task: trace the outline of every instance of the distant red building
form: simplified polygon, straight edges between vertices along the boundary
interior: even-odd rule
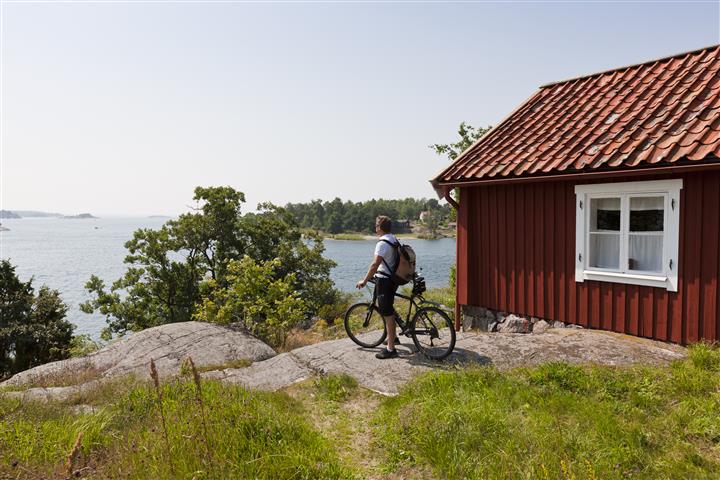
[[[431,181],[436,190],[447,199],[452,188],[460,188],[457,231],[457,302],[460,307],[475,306],[679,343],[720,339],[720,132],[720,45],[544,86]]]

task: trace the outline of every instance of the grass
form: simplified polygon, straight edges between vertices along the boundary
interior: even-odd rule
[[[195,366],[197,373],[202,373],[210,371],[230,369],[237,369],[246,368],[252,365],[253,361],[249,359],[235,359],[222,364],[214,364]],[[181,375],[188,375],[192,373],[189,364],[186,362],[182,362],[180,371]]]
[[[320,377],[314,381],[315,387],[320,397],[326,400],[337,402],[343,401],[350,397],[353,392],[358,388],[358,382],[352,377],[345,374],[339,375],[332,375]]]
[[[340,233],[336,234],[326,234],[327,238],[331,238],[335,240],[345,240],[354,241],[365,240],[365,235],[361,233]]]
[[[36,387],[45,388],[69,386],[82,384],[98,378],[103,373],[89,364],[84,366],[79,367],[72,371],[46,373],[33,379],[29,384],[22,386],[3,387],[0,391],[21,390],[30,387]]]
[[[0,396],[0,478],[66,478],[72,475],[88,478],[129,478],[133,479],[308,478],[587,479],[720,479],[720,349],[702,344],[691,347],[688,358],[668,366],[604,367],[553,363],[501,372],[491,366],[432,372],[413,380],[397,397],[386,398],[358,386],[356,380],[346,375],[321,376],[275,393],[248,391],[241,387],[202,380],[188,362],[189,377],[154,386],[136,379],[109,384],[77,401],[96,405],[95,412],[78,414],[72,404],[25,404]]]
[[[0,478],[65,478],[68,460],[76,476],[91,476],[95,478],[130,478],[134,479],[207,478],[351,478],[353,472],[340,461],[335,448],[306,421],[303,405],[284,393],[249,392],[240,387],[224,385],[213,381],[203,381],[201,391],[193,380],[172,382],[160,386],[161,403],[155,389],[145,384],[118,395],[95,413],[76,415],[69,404],[25,404],[7,399],[0,399]],[[162,425],[161,413],[166,420],[166,432]]]
[[[503,373],[493,368],[481,368],[428,374],[407,387],[401,395],[384,403],[376,420],[379,425],[391,424],[391,428],[379,429],[381,443],[389,452],[385,465],[386,472],[404,467],[432,468],[436,477],[454,479],[590,479],[641,478],[649,479],[720,478],[720,351],[707,345],[697,345],[691,349],[689,359],[666,367],[586,367],[557,363]]]

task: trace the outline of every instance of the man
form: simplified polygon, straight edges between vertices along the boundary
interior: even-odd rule
[[[367,273],[363,279],[356,284],[357,289],[362,289],[371,278],[375,277],[379,312],[385,321],[387,333],[387,347],[377,354],[375,358],[384,359],[394,358],[398,356],[395,346],[396,342],[396,334],[395,311],[393,305],[397,286],[392,280],[393,268],[395,268],[398,254],[396,246],[400,244],[398,240],[391,232],[392,228],[392,220],[386,216],[379,216],[376,220],[375,227],[376,233],[380,238],[376,245],[374,253],[374,260],[370,265]]]

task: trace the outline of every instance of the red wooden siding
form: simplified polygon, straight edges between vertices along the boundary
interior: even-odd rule
[[[689,343],[703,339],[720,341],[720,290],[717,285],[720,272],[720,169],[647,179],[684,178],[680,202],[680,242],[678,292],[658,288],[593,281],[576,283],[574,270],[575,242],[575,181],[496,185],[461,188],[458,222],[458,300],[460,304],[481,306],[502,311],[578,324],[586,327],[607,330],[680,343]],[[612,179],[604,182],[618,182],[626,179]]]

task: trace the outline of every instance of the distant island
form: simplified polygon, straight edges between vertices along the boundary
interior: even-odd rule
[[[21,218],[21,216],[14,212],[6,210],[0,210],[0,219],[17,219]]]
[[[173,218],[173,217],[165,215],[151,215],[146,218],[155,219],[168,219]]]
[[[89,213],[80,213],[82,214],[65,216],[59,217],[62,219],[95,219],[99,218],[94,216]]]
[[[15,210],[13,212],[23,218],[56,218],[64,216],[60,213],[54,213],[38,211],[24,210]]]

